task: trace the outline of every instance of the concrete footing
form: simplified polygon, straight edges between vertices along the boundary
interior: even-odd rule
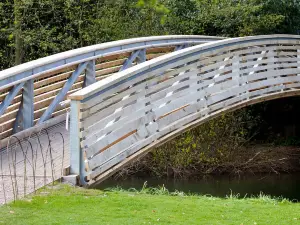
[[[63,176],[62,179],[63,177],[63,182],[66,183],[68,183],[75,186],[79,184],[79,176],[77,175],[69,175],[67,176]]]

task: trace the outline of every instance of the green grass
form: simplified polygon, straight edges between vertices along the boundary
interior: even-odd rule
[[[300,224],[300,203],[292,203],[284,199],[271,199],[270,197],[262,195],[256,198],[250,198],[238,199],[237,196],[231,195],[224,199],[206,196],[187,196],[180,192],[170,193],[165,188],[155,189],[151,189],[143,188],[142,191],[133,191],[113,190],[104,192],[97,190],[89,190],[64,186],[58,186],[53,189],[49,188],[44,188],[35,196],[0,207],[0,224],[20,224],[24,225],[29,224],[111,224],[215,224],[277,224]]]

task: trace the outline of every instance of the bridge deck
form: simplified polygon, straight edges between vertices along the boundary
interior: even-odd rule
[[[65,128],[65,122],[62,122],[54,126],[47,128],[48,136],[45,130],[40,131],[42,132],[32,134],[32,136],[28,138],[31,144],[26,140],[21,141],[22,149],[19,144],[13,144],[9,147],[3,148],[0,154],[0,204],[22,197],[26,194],[32,193],[36,189],[43,187],[46,184],[50,184],[52,181],[60,178],[62,174],[62,169],[69,165],[69,133]]]

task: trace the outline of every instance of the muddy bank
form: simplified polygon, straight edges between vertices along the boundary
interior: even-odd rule
[[[293,173],[300,172],[300,147],[289,146],[253,145],[252,146],[242,147],[223,159],[219,160],[214,160],[214,157],[210,162],[209,158],[206,162],[198,163],[191,161],[190,165],[182,166],[178,166],[164,158],[157,160],[157,157],[153,153],[149,153],[148,155],[125,168],[113,177],[117,179],[127,178],[128,176],[141,177],[161,177],[181,179],[188,179],[206,176],[209,175],[232,175],[239,176],[249,174],[261,174],[263,173],[270,174]]]

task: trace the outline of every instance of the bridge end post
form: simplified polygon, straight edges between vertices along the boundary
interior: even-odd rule
[[[80,119],[80,101],[75,100],[71,100],[71,104],[70,123],[70,174],[72,175],[76,175],[81,177],[81,167],[83,156],[81,149],[80,142],[80,125],[79,127]]]

